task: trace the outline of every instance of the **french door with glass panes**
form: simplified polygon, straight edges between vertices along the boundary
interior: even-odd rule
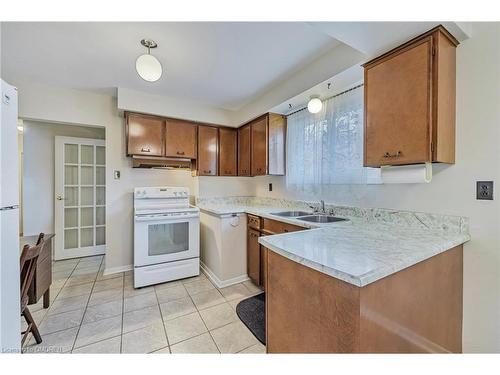
[[[55,136],[55,145],[55,252],[54,256],[56,260],[102,254],[105,252],[105,144],[104,140]]]

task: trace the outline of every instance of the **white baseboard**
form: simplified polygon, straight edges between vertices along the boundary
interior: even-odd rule
[[[225,280],[222,280],[217,277],[201,260],[200,263],[200,267],[203,272],[216,286],[218,288],[223,288],[249,280],[249,278],[247,274],[246,274],[229,279]]]
[[[105,268],[103,273],[104,275],[108,275],[133,270],[133,265],[127,265],[125,266],[115,267],[109,268]]]

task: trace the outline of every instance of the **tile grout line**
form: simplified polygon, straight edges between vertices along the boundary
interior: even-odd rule
[[[219,354],[222,354],[220,349],[212,334],[208,328],[200,313],[200,311],[192,298],[191,294],[188,293],[189,296],[199,316],[212,340],[215,345],[217,350],[218,350]],[[209,281],[215,288],[215,290],[217,290],[225,301],[226,304],[227,302],[225,298],[222,294],[212,282],[209,279]],[[214,305],[217,306],[219,305]]]
[[[78,327],[77,333],[73,342],[73,343],[71,350],[72,353],[75,348],[75,345],[78,338],[79,333],[82,325],[83,325],[83,321],[88,307],[89,302],[95,286],[96,281],[99,271],[100,270],[98,270],[95,277],[91,290],[86,303],[80,324]],[[99,264],[99,269],[101,265],[104,260],[104,256],[101,260],[101,262]]]
[[[170,347],[170,343],[165,325],[165,322],[163,318],[163,314],[162,314],[160,305],[158,297],[156,288],[154,286],[153,288],[157,303],[158,308],[159,310],[163,328],[167,342],[167,346],[170,354],[172,353]],[[161,348],[154,351],[165,349],[164,348],[166,347]],[[153,351],[154,352],[149,352],[151,353],[155,352]]]
[[[118,337],[122,337],[119,335],[115,335],[117,336],[114,336],[103,339],[87,344],[74,349],[75,350],[77,350],[88,347],[89,346],[100,343],[107,340],[113,339]],[[91,353],[94,354],[102,354],[100,353]],[[72,353],[73,355],[73,350]]]

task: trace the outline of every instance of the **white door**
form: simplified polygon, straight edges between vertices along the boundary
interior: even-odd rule
[[[55,260],[103,254],[105,251],[105,144],[104,140],[56,136],[55,141],[55,237]]]

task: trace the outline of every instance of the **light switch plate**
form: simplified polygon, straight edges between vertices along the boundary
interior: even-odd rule
[[[118,180],[120,179],[120,175],[121,175],[119,170],[114,170],[114,179]]]
[[[477,181],[476,184],[476,199],[481,200],[493,200],[493,181]]]

